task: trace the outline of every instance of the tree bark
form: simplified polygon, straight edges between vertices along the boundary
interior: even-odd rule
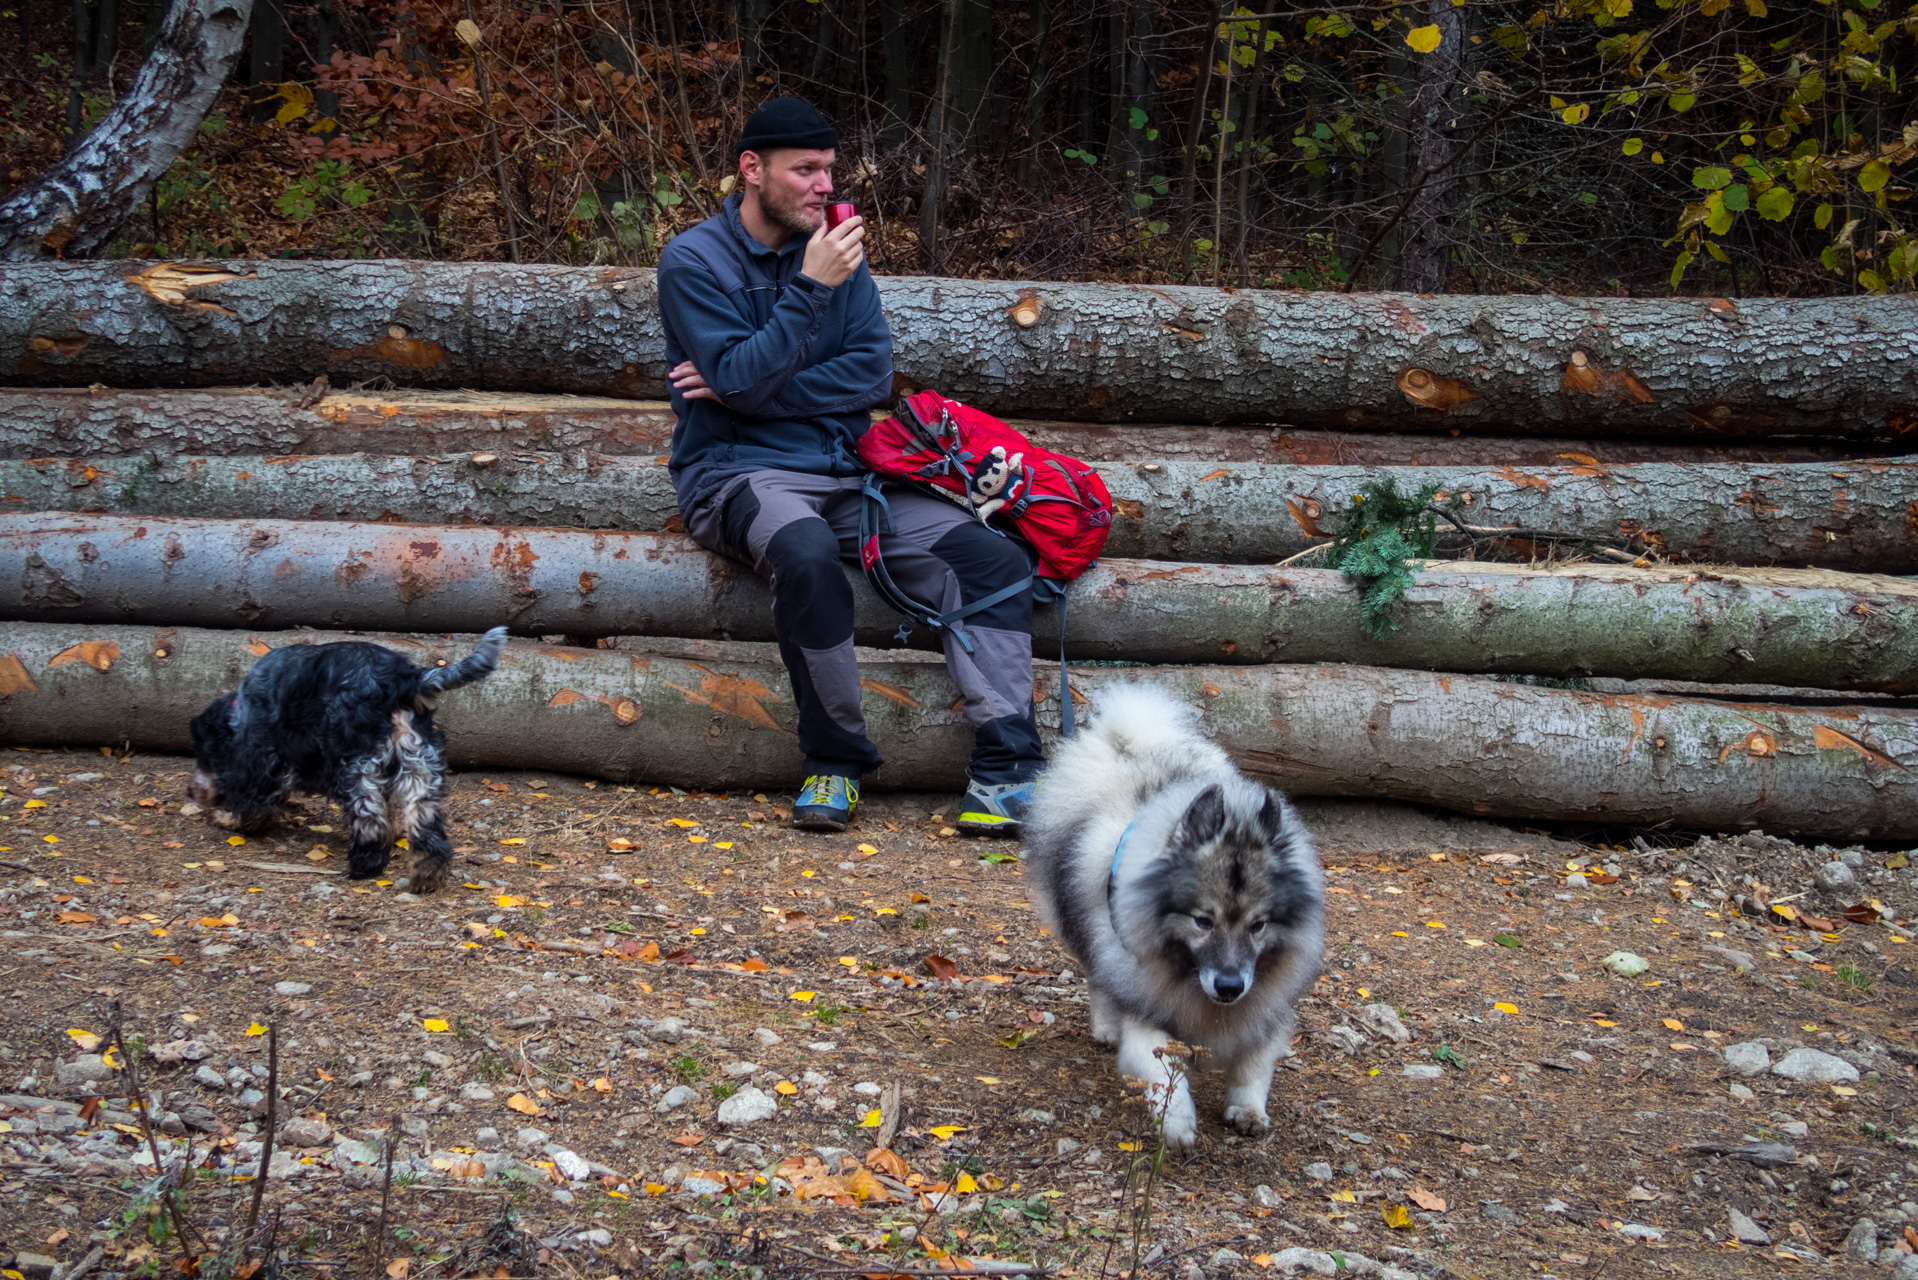
[[[1885,573],[1918,572],[1918,540],[1911,536],[1912,511],[1918,510],[1918,462],[1760,467],[1658,464],[1618,468],[1311,467],[1178,461],[1143,465],[1110,463],[1098,467],[1116,503],[1106,556],[1237,563],[1282,561],[1326,540],[1365,485],[1389,478],[1403,494],[1433,483],[1463,500],[1457,515],[1471,526],[1543,530],[1604,542],[1622,538],[1639,547],[1692,562],[1791,565]],[[475,465],[470,452],[404,457],[355,453],[310,456],[138,454],[0,461],[0,499],[17,509],[233,519],[295,519],[550,526],[654,532],[680,530],[679,512],[667,468],[653,457],[611,457],[577,451],[518,453]]]
[[[880,0],[886,121],[880,133],[886,146],[897,146],[905,141],[912,124],[912,75],[903,10],[905,0]]]
[[[434,454],[474,451],[588,451],[613,456],[664,456],[669,450],[675,418],[666,401],[512,393],[402,390],[381,394],[329,393],[313,399],[310,389],[110,390],[103,388],[0,389],[0,458],[82,457],[131,453],[212,455],[337,453]],[[1359,433],[1325,429],[1131,424],[1118,425],[1013,419],[1012,424],[1041,446],[1089,460],[1245,462],[1304,465],[1499,467],[1623,466],[1644,463],[1841,463],[1897,454],[1900,446],[1800,440],[1742,442],[1719,445],[1615,439]]]
[[[1918,835],[1918,711],[1878,707],[1804,708],[1639,695],[1592,694],[1461,677],[1338,665],[1079,671],[1073,683],[1096,714],[1103,689],[1144,675],[1201,710],[1204,726],[1245,771],[1297,795],[1384,797],[1507,819],[1575,819],[1717,831],[1754,827],[1802,838],[1908,840]],[[789,686],[777,662],[703,662],[628,650],[594,650],[511,643],[491,679],[448,696],[439,714],[455,767],[539,767],[612,779],[715,789],[788,785],[800,765]],[[236,684],[257,656],[281,645],[358,638],[334,634],[0,624],[0,737],[15,745],[124,745],[143,750],[185,751],[189,718]],[[865,664],[865,716],[888,761],[867,783],[881,788],[956,789],[963,784],[971,737],[939,664],[904,661]],[[470,651],[471,636],[372,636],[423,665]],[[1049,738],[1057,732],[1057,702],[1042,697],[1038,715]]]
[[[146,200],[150,189],[192,139],[239,54],[253,0],[177,0],[163,25],[159,39],[131,86],[82,143],[39,179],[0,203],[0,261],[18,262],[47,256],[86,257],[102,251]]]
[[[1359,589],[1337,571],[1114,560],[1105,560],[1073,584],[1066,651],[1075,657],[1153,662],[1307,662],[1343,659],[1427,669],[1575,677],[1664,678],[1897,691],[1918,687],[1918,584],[1902,578],[1796,570],[1697,572],[1584,566],[1542,571],[1507,565],[1443,563],[1424,569],[1395,612],[1398,630],[1375,642],[1359,631]],[[40,514],[0,516],[0,617],[22,620],[205,626],[323,626],[475,631],[504,623],[520,633],[772,640],[770,593],[751,573],[672,535],[520,528]],[[855,576],[858,642],[884,645],[899,621]],[[1058,652],[1057,612],[1041,608],[1033,626],[1037,653]]]
[[[1404,220],[1393,289],[1418,295],[1443,291],[1449,266],[1457,178],[1455,137],[1463,104],[1461,89],[1464,52],[1464,12],[1450,0],[1427,0],[1425,17],[1440,30],[1440,44],[1420,58],[1415,97],[1406,110],[1411,129],[1409,209]]]
[[[1003,416],[1174,422],[1269,422],[1376,430],[1680,436],[1712,442],[1795,434],[1854,439],[1912,438],[1918,430],[1918,302],[1905,296],[1726,300],[1304,294],[1189,287],[975,281],[912,277],[881,280],[901,383],[934,387]],[[380,377],[405,385],[664,397],[665,354],[651,270],[362,260],[297,262],[20,264],[0,270],[0,383],[219,385],[240,377],[302,383],[323,372],[339,383]]]

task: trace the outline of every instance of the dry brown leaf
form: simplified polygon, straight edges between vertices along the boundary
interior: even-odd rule
[[[1408,1197],[1421,1208],[1431,1212],[1447,1212],[1448,1204],[1444,1198],[1422,1188],[1415,1187],[1408,1192]]]

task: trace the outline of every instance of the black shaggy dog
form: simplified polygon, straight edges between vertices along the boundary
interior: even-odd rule
[[[272,651],[253,665],[237,692],[215,700],[191,725],[197,767],[188,786],[191,797],[212,809],[215,823],[242,832],[258,832],[270,826],[287,796],[296,789],[324,794],[342,806],[351,824],[350,877],[374,878],[386,869],[395,833],[404,835],[416,856],[408,888],[415,893],[431,893],[442,884],[452,857],[441,808],[446,794],[444,736],[432,720],[439,695],[483,679],[494,671],[508,633],[502,626],[488,631],[472,654],[444,668],[422,669],[383,647],[362,641],[290,646]]]

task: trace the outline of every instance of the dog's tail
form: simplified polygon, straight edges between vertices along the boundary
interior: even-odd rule
[[[452,664],[426,671],[420,678],[419,692],[427,696],[435,696],[483,680],[495,670],[507,638],[507,628],[501,626],[488,630],[473,653]]]
[[[1185,742],[1198,715],[1195,709],[1176,699],[1163,687],[1147,684],[1124,683],[1105,687],[1097,696],[1093,719],[1089,732],[1107,741],[1112,750],[1122,755],[1145,755],[1161,745]]]

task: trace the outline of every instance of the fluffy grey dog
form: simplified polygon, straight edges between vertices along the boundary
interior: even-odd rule
[[[1093,1036],[1117,1047],[1120,1074],[1145,1081],[1168,1146],[1187,1150],[1197,1142],[1196,1114],[1187,1084],[1156,1053],[1172,1037],[1208,1050],[1228,1073],[1225,1121],[1244,1134],[1270,1129],[1266,1105],[1274,1067],[1289,1051],[1295,1002],[1320,972],[1322,944],[1322,872],[1301,820],[1281,795],[1243,777],[1197,727],[1197,713],[1156,687],[1119,686],[1100,693],[1091,727],[1056,749],[1028,817],[1026,844],[1046,922],[1087,972]]]

